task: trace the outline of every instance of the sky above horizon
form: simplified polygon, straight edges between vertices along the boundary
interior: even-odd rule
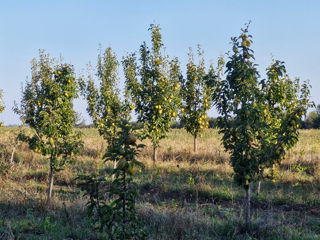
[[[238,36],[246,23],[251,20],[249,31],[253,36],[253,48],[261,76],[273,58],[284,61],[290,77],[298,77],[302,80],[309,80],[312,86],[311,93],[312,99],[316,104],[320,104],[320,69],[318,65],[320,61],[320,29],[318,25],[320,21],[320,1],[314,0],[305,1],[291,0],[230,0],[226,1],[204,0],[177,0],[173,1],[137,0],[100,1],[96,0],[87,1],[81,0],[62,0],[48,1],[32,0],[24,1],[12,0],[10,1],[1,1],[0,14],[0,87],[3,91],[3,99],[7,109],[0,115],[0,119],[5,125],[20,124],[19,118],[12,110],[14,101],[20,102],[22,85],[30,74],[30,61],[37,56],[39,49],[44,49],[53,57],[58,58],[62,55],[65,61],[74,65],[78,77],[90,61],[94,67],[96,63],[99,44],[104,48],[111,46],[116,53],[119,60],[128,52],[137,51],[143,41],[150,43],[149,25],[153,23],[160,24],[163,40],[167,54],[171,57],[178,57],[183,67],[187,64],[189,46],[195,49],[198,43],[205,52],[204,56],[207,63],[216,63],[219,56],[231,50],[230,40],[231,36]],[[75,108],[88,123],[90,119],[86,113],[86,103],[78,99],[75,103]],[[209,116],[216,116],[215,110],[211,110]]]

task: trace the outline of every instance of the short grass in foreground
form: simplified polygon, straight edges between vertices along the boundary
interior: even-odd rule
[[[183,130],[174,130],[170,133],[169,138],[162,141],[157,165],[155,168],[151,159],[153,149],[150,142],[143,142],[147,145],[140,155],[140,160],[146,164],[145,170],[137,174],[135,179],[140,189],[140,198],[137,205],[140,218],[150,239],[320,239],[320,130],[307,130],[301,131],[299,144],[288,155],[276,174],[275,183],[270,179],[263,182],[260,195],[253,195],[253,230],[248,234],[244,229],[242,202],[246,193],[234,183],[232,177],[233,172],[228,162],[228,156],[223,150],[216,130],[211,129],[204,132],[199,141],[199,149],[197,154],[193,154],[193,138]],[[9,169],[3,167],[0,180],[0,239],[105,239],[104,235],[91,231],[90,222],[86,215],[85,206],[86,201],[80,189],[76,187],[75,177],[81,173],[90,173],[104,168],[101,158],[107,146],[95,129],[83,129],[85,148],[74,164],[57,175],[53,202],[50,209],[45,208],[46,189],[49,167],[47,161],[39,155],[33,153],[24,145],[19,146],[14,156],[15,164]],[[0,128],[1,157],[10,154],[12,136],[14,128]],[[7,146],[7,151],[2,150]]]

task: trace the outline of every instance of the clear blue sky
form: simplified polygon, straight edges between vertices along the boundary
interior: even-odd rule
[[[200,44],[204,50],[206,60],[216,62],[217,57],[231,49],[230,42],[230,37],[238,35],[244,24],[251,20],[250,32],[253,36],[255,55],[260,71],[264,71],[272,57],[286,62],[287,69],[291,77],[299,77],[303,80],[309,79],[312,85],[312,98],[316,103],[320,103],[320,1],[316,0],[301,1],[295,0],[191,0],[113,0],[50,0],[30,0],[26,1],[10,0],[0,2],[0,87],[3,91],[6,109],[0,118],[6,125],[19,123],[19,118],[12,111],[14,99],[19,102],[21,85],[30,74],[30,62],[32,58],[37,57],[39,49],[45,49],[53,58],[62,55],[67,62],[72,62],[78,75],[89,61],[96,63],[98,45],[101,43],[104,48],[111,46],[120,58],[128,52],[137,51],[142,41],[149,41],[150,36],[147,30],[151,23],[161,24],[163,39],[169,55],[179,57],[182,64],[186,64],[188,48]],[[85,110],[85,103],[77,100],[75,108],[88,120]],[[210,111],[213,116],[215,111]]]

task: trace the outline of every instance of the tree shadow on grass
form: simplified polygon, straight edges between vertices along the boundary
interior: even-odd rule
[[[154,203],[158,203],[164,201],[178,201],[181,205],[185,202],[189,203],[208,204],[221,204],[227,206],[235,204],[241,206],[245,199],[243,188],[234,184],[232,178],[219,175],[215,170],[199,170],[199,176],[205,176],[201,183],[193,182],[188,185],[189,178],[193,177],[192,172],[185,169],[178,169],[175,171],[169,171],[158,172],[154,169],[149,169],[144,172],[147,176],[144,180],[140,182],[139,187],[140,193],[143,201]],[[266,210],[271,207],[286,212],[290,211],[305,212],[311,215],[319,215],[320,209],[319,201],[302,203],[287,195],[288,187],[286,183],[276,192],[275,184],[270,181],[263,182],[263,194],[257,195],[253,191],[252,202],[253,209],[261,209]],[[290,186],[290,189],[298,195],[302,191],[306,191],[306,188]],[[206,183],[211,185],[207,189],[201,185]],[[283,191],[280,197],[276,195],[279,191]]]
[[[159,152],[159,159],[163,161],[164,162],[169,161],[186,162],[191,164],[200,163],[206,163],[208,162],[213,163],[220,164],[228,162],[228,158],[226,156],[223,152],[217,150],[213,152],[200,152],[196,153],[188,151],[182,150],[178,151],[174,151],[169,149],[170,150]]]

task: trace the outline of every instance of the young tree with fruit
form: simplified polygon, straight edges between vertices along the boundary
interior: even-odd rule
[[[187,65],[187,75],[186,79],[181,78],[181,91],[182,100],[180,118],[182,123],[187,131],[193,135],[194,139],[194,152],[197,152],[197,139],[199,135],[204,129],[208,128],[209,124],[208,120],[207,113],[210,109],[212,100],[211,97],[213,93],[213,87],[208,84],[209,81],[213,81],[213,79],[217,77],[215,71],[211,65],[207,74],[205,70],[205,65],[203,57],[203,53],[199,46],[198,51],[198,55],[199,61],[198,66],[194,61],[194,57],[192,53],[191,48],[189,54],[189,61]],[[218,62],[223,65],[223,60]]]
[[[83,175],[78,177],[79,184],[86,192],[90,199],[88,203],[88,211],[94,222],[96,227],[102,232],[106,232],[111,239],[143,239],[143,232],[137,226],[138,222],[135,210],[135,199],[138,193],[138,189],[133,181],[132,177],[142,165],[136,158],[138,151],[142,146],[136,144],[137,138],[133,135],[131,124],[129,123],[130,115],[133,105],[129,103],[126,91],[125,101],[121,101],[119,94],[118,83],[119,82],[117,57],[110,47],[102,54],[98,54],[97,75],[100,86],[96,88],[93,77],[89,76],[87,81],[81,79],[79,81],[82,94],[86,97],[88,104],[87,110],[100,134],[108,143],[107,153],[103,156],[105,161],[111,161],[115,164],[111,176],[111,180],[105,172],[97,175]]]
[[[231,164],[234,170],[234,179],[241,186],[243,186],[246,192],[246,204],[245,208],[247,225],[250,229],[251,222],[250,203],[251,196],[250,184],[259,178],[265,168],[269,168],[275,165],[280,164],[285,155],[286,151],[294,146],[298,140],[298,129],[300,125],[301,118],[304,114],[309,106],[309,86],[306,82],[300,86],[298,79],[292,81],[288,76],[283,62],[277,61],[273,61],[271,65],[267,70],[267,79],[263,80],[259,80],[259,75],[254,62],[253,52],[250,48],[252,42],[251,35],[248,35],[248,28],[245,28],[239,37],[232,38],[233,48],[233,53],[229,56],[229,60],[226,65],[226,80],[215,80],[215,87],[214,102],[221,116],[218,119],[217,123],[225,149],[230,153],[230,158]]]
[[[178,108],[181,101],[179,94],[179,89],[180,69],[178,60],[175,58],[169,62],[168,56],[163,53],[163,44],[159,26],[152,24],[150,28],[152,40],[152,49],[150,50],[144,42],[140,48],[140,64],[138,65],[135,54],[128,55],[124,58],[123,63],[126,80],[126,87],[131,96],[138,122],[143,123],[143,132],[141,137],[150,139],[153,146],[153,161],[157,162],[157,151],[160,140],[166,137],[172,123],[176,117]]]
[[[88,105],[87,110],[99,132],[100,135],[107,141],[108,145],[112,145],[119,132],[119,125],[122,119],[129,119],[130,111],[129,106],[127,101],[122,102],[119,97],[120,92],[117,85],[119,81],[118,72],[118,62],[117,57],[110,47],[105,50],[103,54],[98,54],[97,72],[97,76],[100,85],[98,89],[95,85],[94,80],[89,74],[87,81],[80,79],[80,86],[82,94],[86,97]],[[116,167],[116,162],[113,163]]]
[[[31,80],[26,82],[26,85],[22,92],[21,108],[15,107],[15,112],[19,114],[23,122],[29,126],[32,130],[31,132],[23,132],[19,134],[19,140],[27,142],[32,150],[43,155],[49,159],[50,168],[49,177],[49,183],[47,195],[48,204],[52,197],[52,191],[56,172],[62,170],[65,164],[73,160],[74,154],[78,153],[82,144],[81,139],[81,133],[74,130],[75,120],[76,113],[73,108],[73,101],[77,96],[78,85],[75,79],[73,67],[67,64],[57,64],[44,51],[40,51],[39,60],[33,59],[31,68],[32,72]]]

